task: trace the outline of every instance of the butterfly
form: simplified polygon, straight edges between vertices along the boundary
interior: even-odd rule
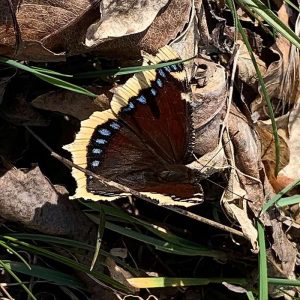
[[[139,192],[144,196],[161,205],[174,205],[187,207],[201,203],[203,199],[202,188],[195,178],[193,171],[185,165],[193,160],[192,152],[194,133],[192,124],[189,92],[186,73],[182,63],[175,63],[170,65],[137,73],[133,76],[122,86],[116,89],[110,105],[111,109],[95,112],[86,120],[81,123],[81,128],[72,144],[63,147],[71,152],[74,164],[78,165],[104,177],[135,190]],[[112,187],[105,185],[98,180],[74,168],[72,174],[76,181],[77,187],[75,194],[72,198],[81,198],[98,201],[103,200],[113,200],[127,195]],[[143,55],[143,65],[148,65],[181,60],[178,54],[169,46],[163,46],[155,56],[145,53]]]

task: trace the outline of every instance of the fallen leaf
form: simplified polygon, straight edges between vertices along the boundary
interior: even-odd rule
[[[109,106],[109,101],[108,97],[104,94],[100,95],[96,98],[94,100],[89,97],[85,95],[79,94],[64,90],[58,90],[60,91],[49,92],[45,94],[41,95],[36,98],[31,102],[32,106],[39,109],[59,112],[68,115],[70,115],[80,120],[84,120],[88,118],[94,111],[99,110],[106,110]],[[97,92],[101,93],[98,88]]]
[[[91,25],[87,30],[85,44],[89,47],[93,47],[108,39],[110,39],[127,36],[145,31],[152,23],[159,12],[168,4],[168,0],[156,0],[148,2],[146,1],[131,0],[120,2],[109,0],[102,0],[100,6],[101,19],[96,23]]]
[[[265,166],[267,173],[268,178],[275,178],[275,167],[276,163],[275,149],[274,136],[270,127],[262,122],[258,122],[256,128],[257,131],[260,137],[261,145],[261,158]],[[290,154],[288,146],[284,138],[280,135],[280,131],[279,133],[280,157],[280,162],[279,167],[281,169],[287,165],[289,161]]]
[[[68,51],[68,55],[73,53],[86,52],[82,44],[87,28],[95,18],[97,0],[79,0],[59,1],[55,0],[43,1],[34,1],[28,0],[18,1],[14,1],[15,13],[20,32],[18,49],[16,49],[17,44],[16,39],[17,34],[14,29],[12,16],[7,0],[0,0],[0,54],[24,60],[41,61],[49,61],[64,60]]]
[[[237,61],[238,71],[238,77],[242,82],[252,86],[256,85],[258,81],[257,76],[257,74],[251,59],[249,52],[246,47],[244,43],[240,40],[236,42],[239,46],[240,44],[239,50],[238,63]],[[258,67],[263,77],[266,72],[266,66],[264,62],[254,53],[255,59],[257,63]]]
[[[174,40],[184,29],[190,20],[190,15],[193,3],[191,0],[172,0],[161,10],[159,12],[149,27],[143,31],[135,34],[127,35],[106,40],[98,43],[96,47],[90,48],[94,51],[97,51],[98,53],[107,57],[114,57],[135,59],[140,57],[141,49],[149,53],[155,53],[158,49]],[[188,57],[182,57],[183,59]]]
[[[253,252],[257,253],[259,249],[257,239],[258,235],[253,223],[249,217],[248,212],[248,207],[247,200],[242,198],[247,196],[246,192],[241,186],[236,171],[232,168],[228,182],[228,186],[225,190],[221,201],[226,211],[232,218],[236,220],[241,227],[244,235],[251,243]]]
[[[192,86],[192,101],[191,99],[193,125],[195,129],[195,138],[194,151],[197,155],[201,156],[209,152],[211,152],[218,147],[221,118],[225,108],[225,101],[227,96],[226,87],[226,77],[224,68],[209,60],[201,59],[195,60],[195,64],[201,67],[203,71],[201,79],[199,79],[199,74],[196,74],[196,79],[197,83]]]
[[[289,137],[288,141],[287,141],[290,153],[290,158],[289,162],[285,167],[280,174],[288,177],[294,179],[294,180],[299,178],[300,176],[300,164],[299,160],[300,146],[300,138],[299,140],[300,132],[300,104],[298,101],[292,109],[291,109],[288,120],[288,129]]]
[[[291,106],[299,100],[300,96],[300,70],[299,65],[300,61],[299,56],[299,50],[286,39],[279,34],[276,43],[270,48],[278,55],[280,59],[270,64],[264,77],[264,80],[267,91],[272,101],[276,115],[282,115],[286,106]],[[268,110],[262,95],[261,89],[259,89],[260,96],[251,104],[251,112],[257,114],[256,119],[264,119],[268,118]],[[285,25],[289,26],[288,22],[289,18],[286,4],[282,4],[282,5],[278,12],[278,17],[282,20]],[[298,18],[296,23],[300,23],[300,19]],[[295,33],[299,35],[299,31]]]
[[[64,188],[63,194],[58,193],[58,191],[41,172],[39,168],[36,167],[26,172],[13,168],[5,172],[0,178],[0,207],[1,217],[7,220],[21,223],[25,226],[46,234],[63,235],[67,235],[79,240],[89,240],[93,235],[88,238],[92,231],[94,232],[93,224],[85,217],[75,203],[70,202],[68,198],[62,195],[66,193]]]
[[[129,288],[132,292],[135,292],[139,290],[139,289],[130,284],[127,279],[132,278],[132,274],[127,271],[121,267],[116,264],[114,260],[109,257],[108,256],[105,260],[105,264],[109,270],[110,276],[118,282],[124,285]]]

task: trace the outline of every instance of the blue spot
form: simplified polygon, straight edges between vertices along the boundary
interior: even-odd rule
[[[142,95],[138,97],[137,100],[138,102],[142,104],[146,104],[147,102],[147,100],[145,96]]]
[[[162,80],[158,78],[156,81],[156,84],[160,87],[164,86],[163,85],[163,84]]]
[[[101,162],[97,160],[93,160],[95,161],[92,161],[91,165],[93,166],[91,167],[98,167],[100,163]]]
[[[153,88],[152,87],[150,91],[153,96],[156,96],[157,94],[157,90]]]
[[[93,148],[92,151],[93,154],[101,154],[102,150],[98,148]]]
[[[162,70],[164,69],[158,69],[158,72],[161,77],[166,78],[166,75],[164,71]]]
[[[174,64],[174,65],[169,66],[171,67],[171,70],[172,68],[175,72],[178,68],[177,69],[177,65]]]
[[[111,135],[111,131],[107,130],[109,129],[103,128],[97,131],[102,135],[106,136],[110,136]]]
[[[107,143],[107,140],[101,139],[96,139],[96,143],[102,145],[103,145]]]
[[[131,102],[123,109],[124,112],[128,112],[135,108],[134,104]]]
[[[121,126],[116,122],[112,122],[111,124],[110,122],[110,127],[116,130],[120,129]]]
[[[89,181],[90,180],[93,179],[93,176],[88,176]]]
[[[164,66],[164,70],[168,72],[169,72],[173,71],[171,70],[170,66],[166,66],[165,68]]]

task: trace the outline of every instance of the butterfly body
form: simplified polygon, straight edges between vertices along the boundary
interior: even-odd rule
[[[81,129],[73,143],[66,148],[72,152],[74,163],[79,164],[91,171],[138,191],[163,205],[177,205],[188,206],[201,202],[202,187],[196,182],[192,171],[184,165],[192,161],[193,130],[190,117],[189,98],[185,73],[182,64],[176,64],[155,70],[149,70],[135,75],[116,91],[111,103],[111,109],[103,112],[96,112],[87,120],[82,123]],[[76,169],[72,171],[78,185],[75,197],[81,197],[94,200],[100,200],[110,196],[112,200],[121,196],[120,192],[103,184],[91,177],[87,177]],[[152,64],[179,59],[176,53],[167,46],[159,50],[157,56],[144,55],[145,63]]]

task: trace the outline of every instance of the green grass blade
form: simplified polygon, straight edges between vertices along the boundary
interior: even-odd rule
[[[51,75],[58,76],[62,77],[73,78],[73,75],[66,74],[55,71],[48,69],[47,69],[33,66],[29,67],[39,72],[40,73]]]
[[[10,265],[5,263],[1,260],[0,261],[0,266],[8,272],[20,285],[26,292],[33,300],[37,300],[35,296],[32,293],[16,274],[11,270]]]
[[[258,76],[258,80],[265,103],[267,104],[269,117],[271,121],[272,130],[274,138],[275,150],[275,175],[279,174],[280,162],[280,149],[279,138],[277,130],[277,126],[271,100],[267,91],[262,75],[260,71],[254,55],[247,36],[237,16],[232,0],[226,0],[227,3],[233,15],[236,22],[237,27],[242,37],[249,54],[257,75]],[[264,6],[267,11],[269,9],[265,6]],[[300,47],[300,42],[299,45]]]
[[[272,206],[280,199],[283,198],[281,197],[296,186],[300,184],[300,179],[297,179],[287,186],[281,191],[273,197],[266,203],[264,205],[262,209],[261,214],[265,212]]]
[[[277,207],[283,207],[291,205],[298,204],[300,203],[300,195],[293,195],[293,196],[282,198],[277,201],[276,204]]]
[[[257,221],[258,236],[258,240],[259,248],[260,248],[258,260],[259,266],[259,300],[264,300],[268,299],[268,287],[267,266],[267,258],[265,241],[265,237],[264,228],[260,221]]]
[[[252,292],[253,291],[247,291],[246,296],[247,294],[248,300],[255,300],[255,298]]]
[[[131,278],[127,281],[132,285],[137,288],[154,288],[177,287],[200,286],[216,283],[223,284],[221,283],[225,282],[232,284],[240,285],[242,286],[248,283],[247,279],[241,278],[224,278],[220,277],[216,278],[187,278],[153,277],[141,277],[137,278]]]
[[[5,58],[6,57],[0,57],[0,63],[4,63],[13,67],[29,72],[44,81],[55,86],[72,91],[78,93],[86,95],[92,97],[96,97],[97,95],[81,87],[63,80],[54,77],[43,73],[39,71],[38,70],[38,69],[31,68],[13,60]]]
[[[285,286],[300,286],[300,280],[296,280],[280,278],[268,278],[268,282],[269,284]]]
[[[177,236],[171,233],[166,229],[144,221],[134,217],[128,214],[117,208],[116,208],[103,204],[95,203],[83,203],[88,207],[94,210],[99,211],[101,206],[106,215],[114,217],[119,221],[117,222],[123,221],[129,224],[133,224],[140,225],[160,238],[164,240],[179,246],[189,248],[196,250],[198,250],[203,247],[198,244],[183,238]],[[207,249],[205,246],[203,250]]]
[[[93,258],[91,264],[90,270],[92,270],[93,269],[100,252],[101,244],[104,232],[105,226],[105,221],[106,223],[105,216],[105,215],[103,211],[101,210],[99,214],[99,221],[97,234],[97,238],[96,245]]]
[[[75,252],[78,249],[82,249],[92,251],[96,248],[95,247],[83,242],[68,239],[59,237],[39,234],[32,234],[23,233],[19,234],[9,234],[9,237],[15,238],[19,240],[29,240],[45,242],[50,244],[51,245],[56,244],[74,248]],[[100,255],[101,255],[105,257],[109,257],[115,261],[118,265],[120,265],[125,269],[129,271],[133,274],[137,274],[136,273],[135,269],[132,268],[122,260],[101,249],[100,250]]]
[[[179,255],[194,256],[206,256],[211,257],[224,258],[225,254],[222,252],[213,250],[208,248],[200,247],[198,249],[194,249],[183,247],[164,241],[160,239],[154,238],[142,233],[138,232],[137,231],[119,226],[110,222],[106,222],[105,227],[110,230],[120,234],[148,244],[153,246],[157,249],[165,252]],[[90,219],[96,223],[98,222],[97,218],[91,214],[86,214]]]
[[[271,10],[260,1],[258,0],[237,0],[238,5],[239,4],[247,11],[255,17],[259,16],[260,17],[273,28],[299,49],[300,49],[300,41],[299,37],[274,14],[272,10]]]
[[[0,241],[0,245],[7,250],[8,250],[22,261],[27,268],[29,269],[31,268],[30,266],[22,256],[18,253],[11,247],[4,242],[5,241]]]
[[[111,75],[116,76],[132,74],[145,71],[148,70],[161,68],[167,66],[174,65],[172,64],[184,63],[194,58],[194,57],[183,60],[176,60],[171,62],[167,62],[156,64],[144,66],[138,66],[121,68],[106,70],[87,72],[76,74],[75,73],[74,78],[96,78],[100,76],[107,75]]]
[[[58,285],[62,285],[67,286],[74,288],[81,289],[86,289],[86,287],[74,276],[58,271],[48,268],[39,266],[31,265],[31,267],[29,270],[25,264],[19,262],[9,261],[5,261],[5,263],[12,271],[21,273],[27,275],[32,276],[52,282]]]
[[[18,240],[14,238],[8,236],[2,237],[13,243],[14,248],[19,248],[27,251],[33,253],[43,256],[66,265],[76,270],[87,273],[94,277],[106,285],[125,292],[129,292],[128,288],[106,275],[100,272],[96,271],[90,271],[88,267],[84,265],[74,261],[73,260],[58,254],[50,251]]]
[[[284,3],[288,4],[290,6],[296,10],[296,11],[300,13],[300,11],[299,7],[298,7],[295,5],[289,0],[285,0]]]

